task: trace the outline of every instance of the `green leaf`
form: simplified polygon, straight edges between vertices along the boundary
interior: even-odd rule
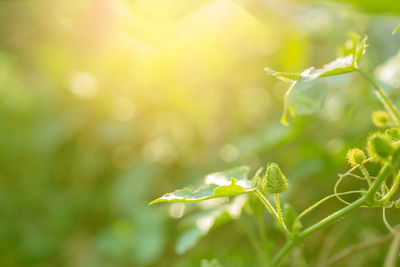
[[[367,44],[366,45],[367,37],[366,35],[362,40],[360,40],[360,36],[354,33],[350,33],[349,36],[350,38],[344,45],[341,49],[343,56],[344,57],[348,56],[353,55],[353,63],[356,67],[357,69],[359,62],[364,54],[366,50]]]
[[[267,73],[276,78],[286,82],[292,82],[299,79],[301,74],[297,73],[293,73],[277,72],[267,67],[263,69],[268,72]]]
[[[392,35],[393,35],[398,31],[400,30],[400,25],[398,26],[393,30]]]
[[[240,217],[243,209],[248,200],[247,195],[236,196],[231,202],[222,205],[215,208],[210,209],[201,211],[194,214],[184,219],[180,225],[184,227],[185,231],[178,236],[176,244],[175,249],[178,254],[182,254],[191,248],[195,246],[198,241],[203,237],[207,235],[210,230]]]
[[[289,113],[292,116],[310,114],[320,109],[325,95],[326,89],[332,80],[325,78],[328,77],[343,74],[355,71],[358,69],[358,65],[364,53],[365,53],[367,37],[365,36],[361,41],[357,35],[353,34],[351,41],[351,47],[346,50],[346,56],[340,57],[318,69],[311,68],[307,69],[300,74],[279,72],[274,71],[268,68],[264,69],[271,75],[282,80],[292,82],[292,84],[286,93],[284,99],[284,112],[282,116],[281,121],[283,124],[288,125],[287,117]]]
[[[296,73],[292,73],[278,72],[271,69],[267,67],[265,69],[270,75],[287,82],[293,82],[298,80],[303,77],[307,77],[311,79],[330,76],[352,72],[358,69],[358,64],[362,57],[365,53],[367,45],[366,43],[367,39],[367,35],[360,41],[357,35],[353,34],[351,41],[351,48],[347,50],[346,56],[337,58],[337,59],[325,65],[320,69],[315,69],[312,67],[304,71],[300,74]]]
[[[195,246],[195,245],[201,238],[202,237],[206,235],[201,229],[197,228],[193,228],[185,232],[180,236],[178,237],[177,242],[175,246],[175,250],[178,254],[182,254],[184,253],[191,248]]]
[[[206,176],[204,181],[204,185],[196,190],[188,188],[174,191],[174,192],[165,194],[161,197],[151,202],[149,205],[160,202],[198,202],[210,199],[224,197],[239,195],[240,194],[253,192],[255,189],[253,186],[251,181],[247,179],[249,168],[246,166],[242,166],[236,168],[221,172],[214,173]]]
[[[356,47],[354,55],[355,59],[355,63],[357,63],[357,66],[362,57],[365,53],[367,45],[367,37],[366,34],[361,42],[358,42],[358,37],[357,39],[353,41],[356,45]]]
[[[355,65],[354,64],[355,60],[354,59],[354,55],[349,55],[345,57],[343,57],[337,58],[337,59],[325,65],[321,69],[315,70],[315,74],[309,78],[314,78],[331,76],[336,75],[342,74],[355,71],[356,69]]]
[[[303,73],[301,78],[297,81],[293,83],[285,95],[284,102],[284,112],[282,116],[281,121],[283,124],[288,125],[287,116],[288,112],[291,116],[311,114],[320,108],[324,97],[327,86],[321,79],[317,79],[308,73],[315,71],[312,69],[308,69]]]

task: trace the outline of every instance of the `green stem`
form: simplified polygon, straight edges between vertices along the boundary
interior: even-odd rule
[[[328,225],[334,222],[340,218],[355,210],[362,206],[365,202],[365,195],[354,202],[329,216],[308,228],[299,234],[298,237],[299,239],[303,239],[315,232]]]
[[[280,205],[279,196],[276,192],[274,195],[276,206],[278,217],[278,221],[284,231],[286,235],[289,239],[292,239],[292,235],[291,234],[288,230],[284,222]]]
[[[342,198],[340,196],[337,189],[339,185],[343,180],[345,176],[346,175],[339,175],[339,178],[335,184],[334,189],[334,194],[337,198],[338,200],[347,205],[351,204],[350,203],[346,201]]]
[[[292,240],[290,241],[288,241],[285,245],[273,258],[269,264],[269,266],[273,267],[277,266],[277,265],[287,253],[289,253],[291,250],[296,244],[296,242]]]
[[[331,198],[336,197],[342,195],[352,194],[357,193],[364,193],[367,191],[346,191],[348,192],[337,193],[330,195],[320,200],[305,210],[295,219],[293,223],[293,228],[299,220],[304,216],[320,205],[327,200],[328,200]]]
[[[335,213],[331,215],[319,222],[310,227],[302,232],[296,236],[294,240],[289,240],[286,244],[271,261],[270,266],[276,266],[285,255],[290,252],[290,251],[296,244],[298,242],[325,226],[330,224],[334,222],[338,219],[363,205],[365,201],[365,196],[361,198]]]
[[[287,238],[290,239],[292,239],[292,235],[291,234],[286,227],[283,221],[280,209],[280,206],[278,202],[277,207],[278,208],[279,206],[279,212],[277,213],[271,204],[265,196],[257,189],[254,191],[266,208],[273,216],[277,222],[278,222]]]
[[[378,98],[381,102],[387,111],[396,122],[397,125],[400,125],[400,116],[399,112],[395,106],[386,94],[383,89],[378,86],[375,81],[371,78],[365,73],[359,69],[357,70],[361,75],[374,89],[374,91]]]
[[[376,204],[375,195],[380,186],[388,176],[391,171],[391,164],[387,161],[383,166],[374,182],[365,195],[354,202],[345,207],[329,216],[317,223],[302,232],[298,236],[298,238],[302,239],[306,237],[324,227],[334,222],[338,219],[346,215],[366,203],[370,205]]]
[[[396,192],[400,183],[400,171],[397,176],[396,176],[392,186],[388,192],[382,199],[383,202],[387,202]]]
[[[275,200],[276,206],[278,217],[280,224],[283,221],[282,216],[282,214],[280,206],[279,196],[278,194],[274,194],[274,198]]]
[[[368,185],[371,186],[372,184],[371,179],[370,179],[368,171],[366,169],[363,164],[360,164],[360,167],[361,171],[366,179],[367,179]]]
[[[359,208],[365,204],[372,205],[378,204],[375,198],[375,195],[380,186],[385,180],[391,172],[391,161],[384,163],[377,177],[374,181],[372,185],[369,189],[366,194],[354,202],[311,226],[289,240],[286,244],[271,261],[270,266],[276,266],[283,257],[298,243],[305,238],[324,227],[333,223],[342,217],[346,215]],[[400,148],[394,153],[393,158],[397,160],[394,165],[397,166],[398,160],[400,153]]]
[[[387,220],[385,211],[385,207],[383,207],[382,210],[382,218],[387,229],[393,234],[395,234],[394,230],[391,226]]]
[[[394,238],[392,242],[388,253],[385,260],[384,267],[396,267],[396,264],[398,256],[400,244],[400,233],[396,233]]]
[[[277,221],[279,221],[278,216],[275,210],[271,204],[265,196],[257,189],[255,191],[256,194],[259,198],[266,208],[273,216]]]
[[[378,191],[381,185],[389,175],[391,172],[391,166],[390,162],[386,162],[382,167],[382,168],[377,177],[365,196],[365,200],[367,204],[372,205],[376,203],[375,196],[376,192]]]

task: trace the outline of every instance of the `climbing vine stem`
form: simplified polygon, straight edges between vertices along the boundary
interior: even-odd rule
[[[284,247],[276,254],[269,264],[269,266],[276,266],[282,259],[286,254],[290,252],[293,247],[297,244],[301,243],[301,241],[315,232],[333,223],[344,216],[356,210],[364,205],[373,206],[378,205],[381,201],[376,201],[376,193],[379,189],[381,185],[387,178],[391,174],[392,166],[397,166],[400,153],[400,149],[397,149],[394,154],[392,159],[384,164],[381,168],[380,172],[366,193],[360,198],[339,210],[318,222],[299,233],[296,233],[291,240],[288,240]],[[393,159],[396,159],[395,165]]]
[[[393,103],[389,98],[382,88],[378,86],[378,84],[368,75],[359,69],[358,68],[358,73],[373,87],[374,91],[378,98],[380,100],[384,107],[391,116],[395,121],[397,125],[400,125],[400,114],[399,112]]]

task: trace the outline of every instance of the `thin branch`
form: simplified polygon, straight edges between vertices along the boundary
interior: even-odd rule
[[[281,226],[282,230],[288,239],[292,239],[292,235],[291,234],[288,230],[283,222],[283,219],[281,219],[281,213],[279,203],[277,203],[277,207],[279,210],[280,215],[277,212],[273,207],[266,197],[257,189],[256,188],[255,192],[268,211],[272,214],[275,219],[279,224]]]
[[[386,110],[391,116],[395,121],[397,125],[400,125],[400,114],[396,107],[393,103],[389,98],[383,89],[377,85],[377,83],[365,73],[362,71],[358,69],[358,73],[360,73],[363,78],[373,87],[374,91],[378,98],[381,102]]]
[[[274,195],[276,206],[277,213],[278,215],[279,223],[283,229],[286,235],[289,239],[292,239],[292,235],[291,234],[287,228],[284,222],[281,209],[280,206],[279,196],[277,193],[275,194]]]
[[[385,225],[388,230],[393,234],[395,234],[394,230],[391,226],[387,220],[385,211],[386,209],[384,206],[382,209],[382,217]]]
[[[387,201],[395,194],[400,183],[400,171],[395,178],[395,179],[391,188],[387,193],[382,199],[385,203]]]
[[[278,219],[279,221],[278,216],[274,208],[265,196],[257,189],[255,191],[256,194],[259,198],[266,208],[273,216],[278,222]]]
[[[398,231],[395,235],[391,245],[388,253],[385,260],[384,267],[396,267],[396,264],[398,256],[400,244],[400,234]]]
[[[392,233],[387,235],[383,236],[374,240],[360,243],[349,247],[341,251],[333,256],[327,260],[316,266],[320,267],[327,267],[332,266],[340,261],[353,254],[378,245],[391,241],[393,237]]]
[[[293,226],[304,216],[315,208],[317,207],[327,200],[331,199],[329,198],[337,197],[341,195],[344,195],[358,193],[366,193],[366,191],[362,191],[358,190],[359,191],[349,191],[340,193],[336,193],[325,197],[314,204],[302,212],[295,220],[293,224]]]
[[[339,174],[339,178],[335,184],[334,189],[334,194],[337,198],[338,200],[347,205],[351,204],[350,203],[350,202],[345,201],[344,199],[340,197],[339,192],[338,194],[337,189],[339,185],[343,180],[344,179],[346,174],[342,175],[343,174]]]
[[[360,166],[361,172],[362,172],[364,176],[367,180],[369,187],[372,185],[371,179],[370,179],[368,171],[366,169],[362,163]]]

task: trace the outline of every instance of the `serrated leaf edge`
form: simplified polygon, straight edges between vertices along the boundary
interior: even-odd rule
[[[165,202],[181,202],[194,203],[199,202],[210,199],[219,198],[214,196],[215,190],[216,190],[222,187],[228,187],[234,185],[240,186],[240,187],[244,189],[242,193],[234,194],[237,195],[244,194],[253,192],[257,189],[253,188],[249,188],[247,189],[239,185],[235,184],[237,183],[237,179],[233,177],[231,177],[231,183],[227,185],[221,186],[216,187],[213,191],[213,195],[204,198],[193,200],[187,200],[188,196],[186,196],[180,199],[175,199],[169,200],[163,199],[164,196],[178,192],[184,190],[189,190],[195,193],[201,189],[201,188],[194,190],[190,188],[179,189],[174,191],[170,193],[167,193],[160,197],[150,202],[148,205],[152,205],[156,203]],[[227,197],[225,196],[220,196],[223,197]]]

